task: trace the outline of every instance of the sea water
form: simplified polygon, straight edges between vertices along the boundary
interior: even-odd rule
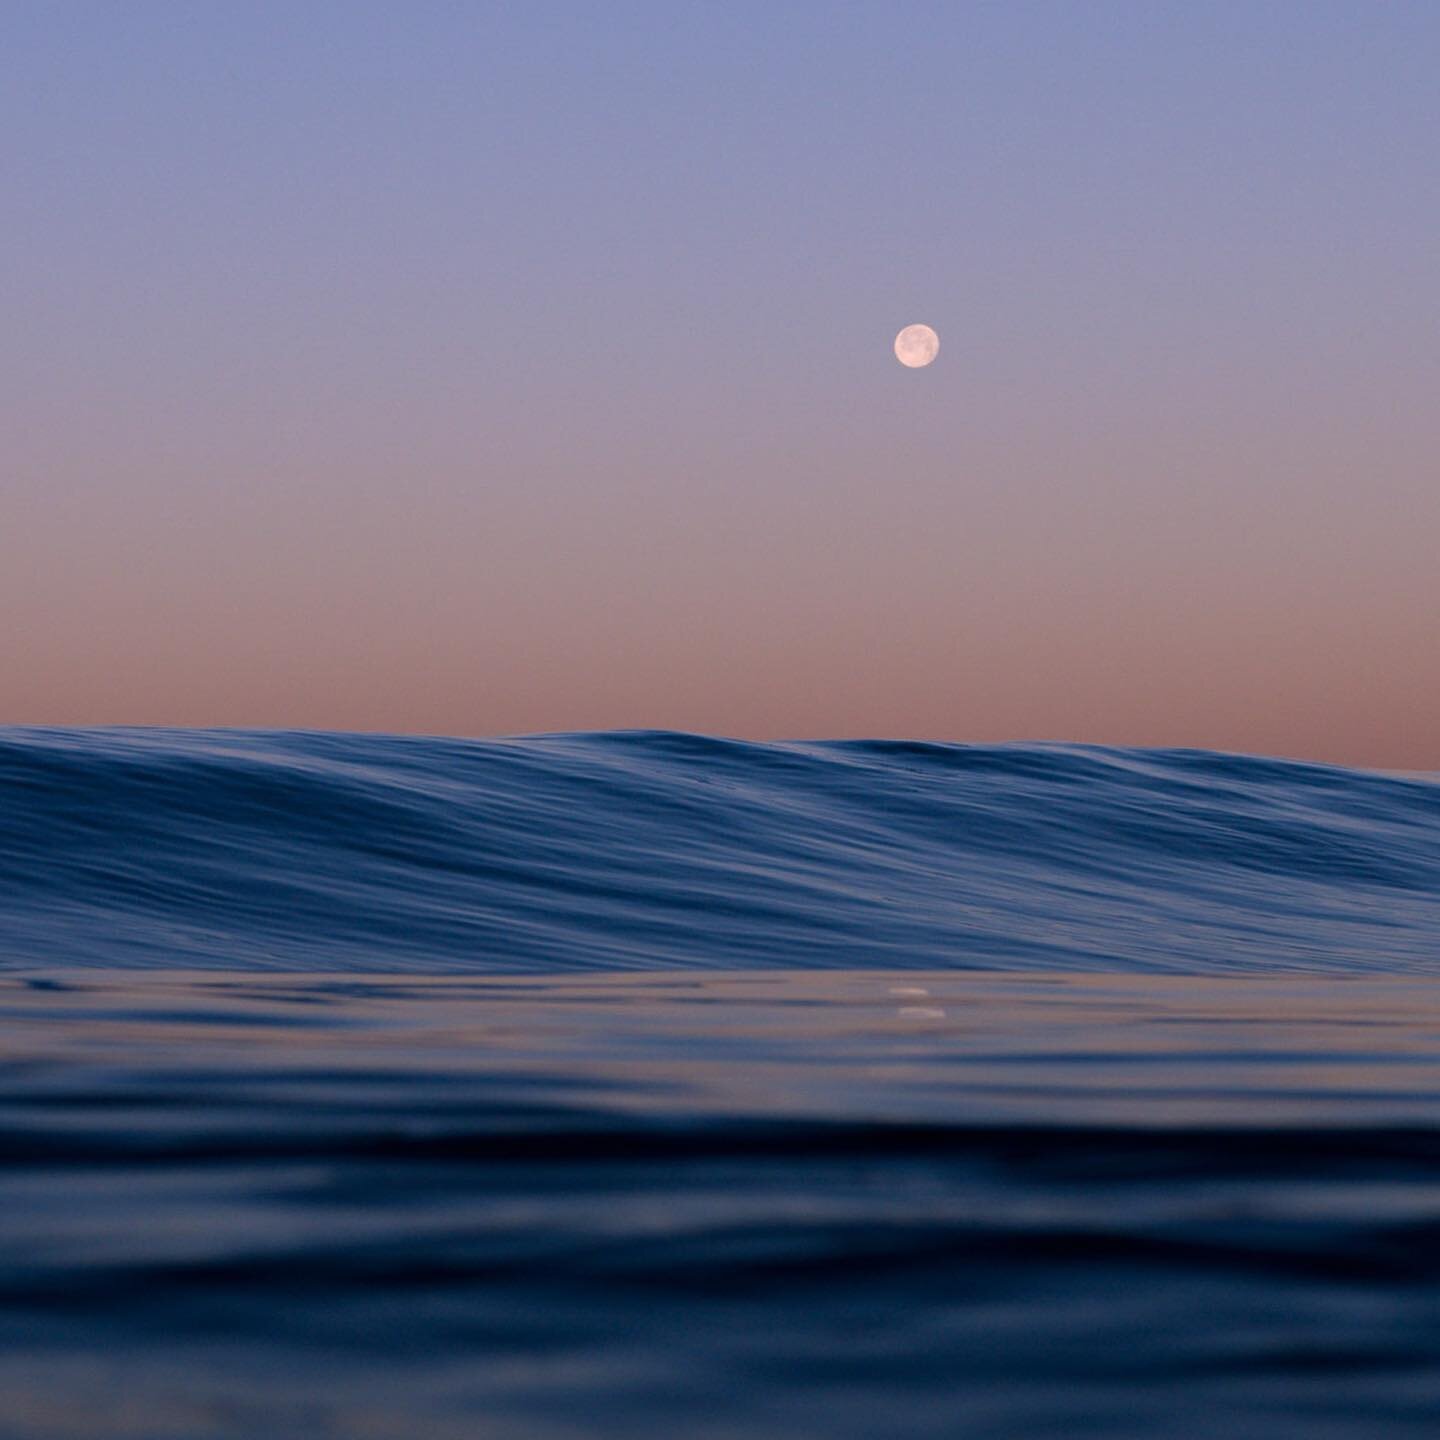
[[[474,742],[361,736],[0,730],[0,1433],[9,1437],[832,1437],[1431,1436],[1440,1418],[1440,790],[1435,779],[1204,753],[886,742],[762,745],[650,732]]]

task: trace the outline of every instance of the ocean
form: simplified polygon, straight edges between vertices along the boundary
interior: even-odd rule
[[[466,740],[332,734],[6,728],[0,730],[0,1429],[3,1440],[511,1437],[835,1438],[1433,1437],[1440,1415],[1440,778],[1192,751],[888,741],[758,744],[658,731]]]

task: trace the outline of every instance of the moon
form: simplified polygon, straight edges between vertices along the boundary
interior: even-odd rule
[[[909,368],[920,368],[930,365],[937,356],[939,348],[939,338],[935,330],[927,325],[918,323],[905,326],[897,335],[894,342],[895,354],[900,363]]]

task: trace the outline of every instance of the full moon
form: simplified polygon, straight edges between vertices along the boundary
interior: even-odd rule
[[[910,368],[927,367],[936,358],[939,348],[939,339],[936,331],[927,325],[918,323],[906,326],[897,335],[894,342],[895,354],[900,363]]]

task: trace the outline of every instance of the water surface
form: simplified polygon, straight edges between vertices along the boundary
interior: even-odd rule
[[[478,744],[365,737],[7,731],[0,735],[0,1368],[6,1440],[298,1437],[990,1437],[1431,1436],[1440,1406],[1440,789],[1433,780],[1202,754],[888,744],[752,746],[681,736],[562,737]]]

